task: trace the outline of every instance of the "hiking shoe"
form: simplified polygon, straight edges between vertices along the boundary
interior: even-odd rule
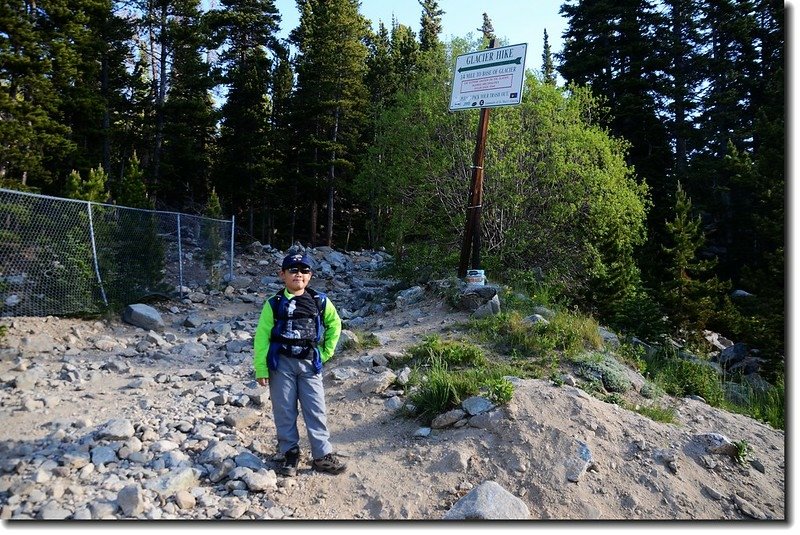
[[[313,468],[318,471],[334,474],[338,474],[342,472],[346,469],[346,464],[339,460],[334,453],[329,453],[321,458],[313,460],[312,465]]]
[[[284,454],[284,461],[279,471],[282,476],[292,477],[296,475],[300,459],[300,451],[298,447],[293,447]]]

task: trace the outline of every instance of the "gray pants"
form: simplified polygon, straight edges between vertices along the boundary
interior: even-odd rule
[[[283,357],[279,357],[277,370],[270,370],[269,388],[274,420],[276,426],[279,452],[284,453],[299,444],[299,435],[297,423],[298,413],[298,401],[301,407],[313,458],[318,459],[333,451],[327,426],[325,399],[321,373],[315,375],[311,361]]]

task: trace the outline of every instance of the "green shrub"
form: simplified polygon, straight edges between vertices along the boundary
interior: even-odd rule
[[[488,391],[488,398],[495,403],[503,405],[509,403],[513,397],[514,387],[512,383],[506,379],[495,379],[489,381],[487,385]]]
[[[658,340],[661,335],[668,333],[668,326],[664,320],[664,312],[647,289],[639,288],[616,304],[609,322],[610,326],[616,330],[634,335],[644,340],[651,341]]]
[[[655,421],[665,423],[675,423],[675,411],[672,407],[666,408],[655,406],[639,406],[633,409],[636,412]]]
[[[472,368],[452,370],[441,356],[434,356],[429,362],[429,367],[425,370],[420,367],[415,368],[410,381],[406,388],[411,388],[409,399],[414,408],[412,416],[418,416],[428,423],[436,416],[460,406],[461,402],[468,397],[478,395],[483,391],[487,392],[487,397],[497,404],[509,403],[513,395],[513,384],[503,377],[513,374],[514,369],[502,364],[489,368]]]
[[[599,380],[607,391],[617,393],[622,393],[626,392],[632,388],[632,384],[628,378],[624,367],[611,356],[596,353],[576,359],[577,368],[576,372],[580,376],[590,380],[594,379]]]
[[[607,403],[614,404],[622,406],[624,405],[624,400],[618,392],[613,392],[605,396],[603,400]]]
[[[411,347],[408,351],[413,361],[421,365],[430,364],[434,359],[439,358],[448,366],[460,366],[485,367],[488,362],[482,349],[478,346],[467,342],[456,340],[443,340],[436,335],[430,335],[420,344]]]
[[[421,386],[411,394],[410,400],[416,409],[416,414],[428,423],[436,416],[453,408],[461,401],[451,375],[445,366],[437,365],[429,370]]]
[[[388,265],[380,274],[386,278],[397,279],[406,287],[418,284],[423,284],[435,279],[446,278],[450,276],[459,262],[459,252],[447,249],[446,245],[425,241],[417,244],[410,240],[403,243],[402,247],[394,252],[394,262]]]
[[[505,306],[517,310],[523,311],[535,306],[542,306],[559,308],[567,306],[563,287],[557,284],[543,280],[543,275],[536,270],[511,269],[500,271],[503,282],[514,285],[515,292],[508,292],[514,296],[519,292],[524,295],[526,299],[515,298],[510,301],[507,296],[500,298]]]
[[[599,334],[597,323],[589,317],[562,312],[558,312],[547,322],[532,323],[518,311],[509,311],[490,317],[470,321],[469,329],[483,339],[493,344],[500,353],[520,355],[533,359],[547,358],[555,353],[575,354],[590,349],[599,349],[602,345],[602,340]]]
[[[779,377],[776,384],[765,390],[755,390],[746,382],[741,385],[747,393],[745,404],[730,403],[724,404],[724,408],[730,411],[746,415],[768,424],[777,429],[785,429],[785,407],[786,403],[785,388],[783,378]]]
[[[742,465],[746,464],[748,459],[751,452],[751,449],[747,441],[741,440],[733,443],[736,449],[735,460],[738,464]]]
[[[616,352],[616,353],[624,363],[635,369],[640,373],[645,373],[647,368],[645,357],[646,352],[644,346],[626,342],[622,342]]]
[[[656,384],[646,380],[639,393],[644,397],[648,399],[657,399],[665,394],[664,390]]]
[[[713,406],[719,406],[724,400],[724,391],[716,370],[706,362],[686,360],[677,356],[675,349],[668,346],[661,348],[651,356],[647,358],[648,370],[655,379],[658,384],[662,386],[667,393],[673,396],[681,397],[696,395],[701,397]]]

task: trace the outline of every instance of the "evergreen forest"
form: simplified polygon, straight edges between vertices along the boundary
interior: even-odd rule
[[[295,243],[351,250],[382,247],[395,256],[395,273],[408,281],[453,276],[458,266],[479,110],[448,112],[454,58],[485,47],[495,37],[499,46],[513,44],[491,30],[491,2],[487,2],[483,31],[442,41],[442,10],[436,0],[419,0],[419,20],[374,24],[360,13],[359,0],[297,0],[300,17],[297,28],[284,28],[273,0],[220,0],[209,5],[198,0],[5,0],[0,11],[0,187],[196,214],[213,204],[226,219],[235,215],[237,239],[286,249]],[[783,376],[785,348],[785,5],[775,0],[565,0],[559,10],[567,21],[562,50],[552,50],[545,30],[541,63],[528,62],[522,104],[493,109],[486,146],[481,227],[482,267],[494,281],[547,286],[563,300],[619,330],[651,341],[664,336],[699,349],[706,329],[759,349],[772,381]]]

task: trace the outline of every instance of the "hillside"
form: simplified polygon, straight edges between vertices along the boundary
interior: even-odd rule
[[[342,254],[321,248],[314,253],[323,263],[311,286],[325,290],[354,329],[374,334],[380,346],[367,350],[341,350],[324,369],[330,427],[334,444],[349,466],[339,477],[312,472],[306,462],[296,478],[276,476],[274,431],[268,397],[251,378],[252,335],[263,301],[278,288],[274,277],[281,252],[258,248],[237,257],[237,275],[226,292],[192,293],[186,300],[154,304],[166,324],[160,332],[144,330],[116,319],[3,318],[9,329],[0,351],[0,511],[2,520],[134,518],[147,519],[441,519],[458,500],[486,481],[493,481],[525,504],[531,520],[786,520],[785,433],[751,419],[722,411],[694,399],[674,399],[676,424],[659,423],[616,405],[603,402],[576,387],[535,379],[516,379],[512,402],[425,434],[420,422],[401,416],[402,391],[390,389],[374,393],[366,386],[383,368],[379,365],[431,334],[450,335],[469,317],[430,291],[409,302],[398,301],[389,291],[393,283],[376,276],[383,257],[375,253]],[[746,463],[736,463],[722,436],[731,442],[746,441],[751,451]]]

